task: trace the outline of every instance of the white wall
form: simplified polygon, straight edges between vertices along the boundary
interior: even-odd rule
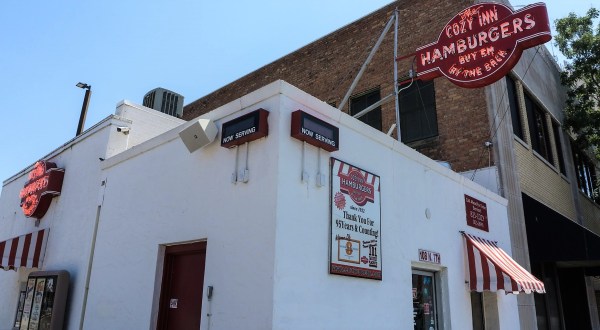
[[[162,113],[159,111],[136,104],[127,100],[123,100],[117,104],[117,106],[115,114],[120,117],[126,118],[131,121],[131,125],[126,125],[131,128],[130,134],[128,137],[128,149],[150,139],[184,123],[184,120]]]
[[[224,149],[216,142],[205,148],[190,154],[178,136],[177,129],[139,146],[139,149],[124,153],[107,161],[105,175],[107,183],[103,204],[85,325],[86,329],[142,329],[150,327],[153,318],[152,309],[155,292],[156,271],[160,245],[196,240],[207,240],[205,284],[214,286],[212,305],[211,328],[216,329],[269,329],[272,321],[272,287],[274,251],[277,155],[269,151],[276,149],[277,139],[262,139],[251,144],[249,157],[250,179],[248,183],[232,184],[230,179],[235,163],[236,149]],[[258,108],[277,109],[278,97],[272,97],[244,111],[250,111]],[[268,121],[276,120],[277,112],[272,112]],[[245,150],[239,156],[241,169]],[[230,116],[223,118],[220,122],[235,118]],[[204,296],[203,308],[209,306]]]
[[[0,240],[3,240],[45,228],[50,228],[45,257],[42,270],[66,270],[70,273],[71,283],[69,290],[69,303],[71,307],[64,323],[71,328],[77,328],[80,309],[83,290],[86,265],[86,257],[89,253],[89,245],[92,229],[91,225],[95,219],[97,195],[100,184],[100,158],[105,157],[106,141],[110,132],[108,122],[92,134],[85,135],[81,141],[46,160],[54,162],[60,167],[65,169],[65,173],[61,195],[54,198],[49,210],[41,220],[38,228],[34,227],[35,219],[26,218],[19,207],[19,191],[27,180],[27,173],[3,187],[0,207],[3,225]],[[18,296],[18,281],[25,281],[31,270],[22,268],[18,272],[10,271],[0,271],[0,291],[4,293],[0,304],[9,308],[0,308],[0,329],[6,329],[12,324]]]
[[[249,156],[250,182],[233,184],[230,179],[235,163],[235,149],[220,148],[219,140],[190,154],[179,139],[177,128],[103,162],[105,187],[85,325],[86,329],[135,329],[152,327],[159,292],[161,245],[196,240],[208,240],[204,286],[214,286],[214,296],[210,306],[204,296],[202,329],[209,329],[207,314],[210,307],[210,329],[275,329],[340,328],[361,329],[412,328],[411,267],[426,268],[441,272],[445,329],[469,329],[471,325],[470,297],[465,285],[464,254],[460,229],[493,240],[510,253],[510,247],[505,200],[480,186],[285,83],[278,81],[205,115],[216,121],[218,128],[224,122],[261,107],[269,111],[270,136],[250,143]],[[306,167],[312,178],[309,184],[300,182],[302,143],[290,137],[290,112],[301,109],[340,127],[340,150],[330,155],[381,176],[383,281],[376,281],[328,274],[329,252],[329,187],[315,187],[317,149],[307,146]],[[466,226],[464,199],[465,193],[487,203],[490,233]],[[501,328],[506,329],[519,328],[515,296],[499,297]],[[442,264],[438,266],[415,262],[419,248],[441,253]],[[329,176],[329,154],[322,151],[321,172]],[[241,146],[238,169],[242,169],[246,148]],[[425,209],[431,210],[431,220],[425,217]]]
[[[411,267],[441,270],[447,282],[442,284],[446,299],[444,307],[446,329],[471,329],[470,297],[465,285],[463,241],[460,230],[498,241],[500,246],[510,252],[510,245],[505,200],[379,132],[331,108],[294,94],[295,98],[282,96],[282,122],[278,125],[281,142],[278,150],[280,157],[278,188],[278,206],[274,312],[273,329],[339,328],[360,329],[412,329]],[[300,182],[302,143],[289,137],[290,111],[301,109],[340,127],[340,150],[330,154],[323,151],[320,172],[330,174],[328,156],[332,156],[380,176],[381,182],[382,263],[383,281],[377,281],[328,274],[330,187],[316,187],[314,179],[308,184]],[[489,234],[466,226],[464,193],[488,203]],[[506,319],[501,325],[503,329],[518,329],[518,322],[515,296],[510,296],[502,300],[500,319]],[[441,253],[442,264],[438,266],[418,262],[418,248]],[[313,179],[318,171],[317,149],[309,146],[306,155],[306,166]],[[425,209],[430,209],[431,219],[426,218]],[[311,113],[311,108],[325,114]]]
[[[67,270],[70,274],[71,279],[65,324],[65,328],[78,329],[84,296],[86,275],[95,218],[102,181],[100,165],[102,160],[119,153],[132,145],[129,139],[140,142],[142,138],[153,137],[179,124],[181,120],[173,120],[158,112],[152,113],[127,102],[121,102],[118,112],[120,117],[111,116],[91,127],[79,136],[41,158],[56,163],[58,167],[65,168],[62,194],[54,199],[46,215],[41,219],[39,227],[35,227],[35,220],[24,217],[19,205],[19,193],[26,181],[32,166],[25,167],[23,171],[4,181],[0,198],[0,241],[46,228],[50,229],[44,261],[41,270]],[[0,290],[3,294],[0,298],[0,329],[12,329],[15,314],[20,282],[25,281],[31,269],[21,268],[17,271],[0,271]],[[128,135],[117,132],[116,127],[132,126]]]

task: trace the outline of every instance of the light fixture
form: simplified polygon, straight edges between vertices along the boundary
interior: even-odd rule
[[[91,85],[86,84],[86,83],[79,82],[75,85],[78,87],[86,90],[83,103],[78,126],[76,134],[76,136],[80,135],[83,131],[85,121],[88,107],[89,103],[89,99],[91,94]]]
[[[78,87],[84,89],[89,89],[87,90],[91,89],[91,86],[85,83],[79,82],[75,85]]]

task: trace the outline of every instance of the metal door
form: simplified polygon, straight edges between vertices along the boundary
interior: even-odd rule
[[[196,242],[196,243],[168,246],[166,247],[163,274],[159,313],[158,318],[158,329],[175,329],[180,330],[192,329],[196,330],[200,328],[202,306],[204,274],[205,269],[206,249],[206,242]]]

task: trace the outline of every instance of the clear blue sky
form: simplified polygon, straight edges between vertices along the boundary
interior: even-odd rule
[[[271,0],[239,1],[176,0],[167,2],[147,1],[56,1],[6,1],[0,14],[0,119],[0,183],[74,137],[85,92],[74,85],[80,81],[92,85],[92,95],[86,122],[86,129],[114,112],[116,103],[125,98],[141,105],[143,94],[156,87],[163,87],[184,95],[186,104],[387,4],[392,0],[316,0],[294,1]],[[546,1],[551,21],[572,11],[582,15],[596,0]],[[530,4],[513,1],[514,6]]]

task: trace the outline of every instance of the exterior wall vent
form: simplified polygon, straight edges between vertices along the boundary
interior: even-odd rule
[[[143,106],[147,107],[178,118],[181,118],[183,114],[183,107],[184,97],[179,94],[163,88],[159,87],[147,92],[143,99]]]

